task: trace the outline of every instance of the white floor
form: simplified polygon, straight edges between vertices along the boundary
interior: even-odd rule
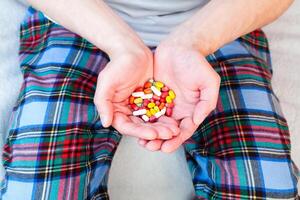
[[[144,150],[137,145],[135,139],[124,137],[117,151],[112,165],[109,182],[109,191],[112,200],[167,200],[171,199],[176,200],[189,200],[193,195],[193,189],[192,184],[183,153],[182,149],[174,154],[168,155],[160,153],[152,153]],[[292,139],[292,156],[297,165],[300,166],[300,75],[299,61],[300,55],[300,1],[295,1],[294,5],[290,8],[288,12],[278,20],[264,29],[269,37],[273,61],[274,74],[273,83],[274,90],[280,99],[282,107],[290,127]],[[0,109],[0,135],[4,136],[9,114],[19,89],[21,82],[21,75],[17,61],[18,39],[18,33],[19,23],[24,13],[25,7],[24,7],[12,0],[0,0],[0,6],[1,10],[0,15]],[[0,136],[0,148],[3,142]]]

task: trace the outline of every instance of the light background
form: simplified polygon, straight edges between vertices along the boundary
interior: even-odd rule
[[[175,153],[170,155],[159,153],[151,153],[139,147],[136,143],[135,139],[124,137],[121,143],[114,158],[111,170],[109,182],[109,191],[112,200],[181,200],[190,199],[193,194],[193,189],[192,184],[183,153],[182,149]],[[290,127],[292,142],[292,156],[296,164],[300,167],[300,56],[300,0],[296,0],[289,10],[275,22],[264,28],[269,40],[271,49],[274,73],[273,82],[273,87],[277,95],[281,101],[281,105]],[[26,7],[14,0],[0,0],[0,105],[0,137],[0,147],[2,147],[9,114],[17,95],[22,79],[19,69],[17,56],[18,50],[18,37],[19,23],[23,16]],[[3,170],[0,174],[3,177]]]

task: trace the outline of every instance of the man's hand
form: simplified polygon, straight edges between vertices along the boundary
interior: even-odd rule
[[[216,106],[219,92],[220,78],[219,76],[212,67],[201,54],[199,51],[193,49],[166,43],[162,43],[156,50],[155,54],[154,73],[154,78],[163,82],[175,91],[176,95],[175,104],[172,117],[179,121],[180,133],[179,135],[168,140],[151,140],[153,141],[140,140],[139,143],[147,148],[159,150],[159,149],[164,152],[173,152],[185,141],[192,136],[193,133],[202,122]]]
[[[132,44],[129,48],[125,48],[123,52],[116,52],[115,57],[111,55],[111,60],[98,76],[97,85],[94,101],[100,116],[103,126],[107,127],[111,125],[115,128],[122,134],[129,135],[145,139],[152,140],[157,138],[164,139],[169,139],[174,135],[178,134],[179,130],[175,120],[170,119],[160,120],[153,124],[147,124],[137,117],[131,116],[132,114],[128,106],[128,98],[131,94],[138,86],[142,86],[144,82],[153,77],[153,56],[151,51],[147,47],[139,46],[136,49]],[[169,124],[171,120],[172,124]]]

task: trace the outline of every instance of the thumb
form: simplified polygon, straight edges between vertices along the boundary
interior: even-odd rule
[[[109,80],[108,76],[107,75],[103,76],[103,71],[99,74],[97,82],[97,86],[94,98],[94,102],[96,106],[99,113],[102,124],[104,127],[108,127],[112,124],[114,111],[112,102],[114,97],[115,89],[113,81]]]
[[[193,121],[198,127],[210,113],[213,109],[210,105],[210,103],[206,100],[200,100],[196,105],[193,116]]]
[[[200,91],[200,99],[198,103],[196,105],[193,116],[193,120],[195,124],[199,126],[210,113],[211,111],[215,109],[217,103],[218,97],[219,88],[217,86],[216,88],[212,87],[210,88],[206,88]]]

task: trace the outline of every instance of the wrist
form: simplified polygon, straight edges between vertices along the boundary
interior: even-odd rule
[[[150,51],[140,38],[134,33],[127,32],[123,34],[120,31],[118,34],[116,33],[110,35],[110,37],[104,38],[100,37],[96,39],[97,41],[95,45],[100,49],[107,53],[110,58],[118,57],[125,54],[127,55],[130,54],[141,54]]]
[[[194,50],[199,52],[204,56],[206,56],[214,52],[218,49],[217,41],[209,34],[201,30],[206,30],[204,29],[200,30],[199,28],[195,29],[192,24],[191,24],[186,23],[181,25],[170,34],[163,42],[170,44],[168,45],[176,46],[180,46],[184,48]]]

